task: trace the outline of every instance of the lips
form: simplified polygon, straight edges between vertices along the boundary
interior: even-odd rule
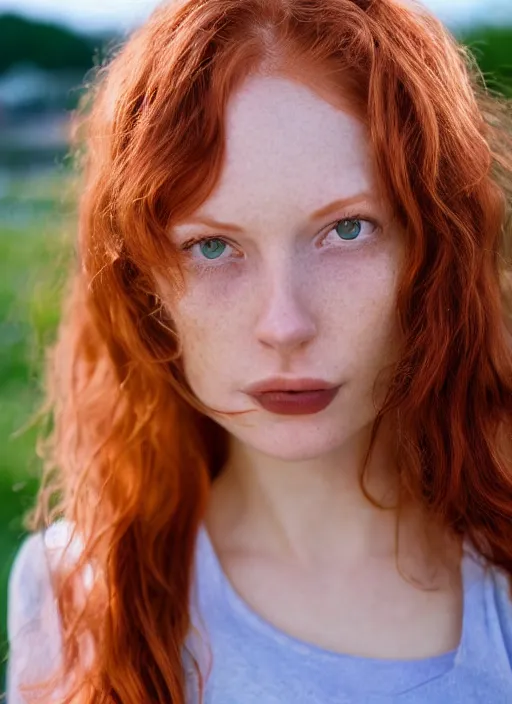
[[[246,389],[246,393],[253,395],[258,395],[263,393],[287,391],[292,392],[316,391],[337,388],[337,386],[324,380],[312,378],[297,378],[295,379],[283,377],[274,377],[251,385]]]
[[[250,386],[246,391],[261,407],[270,412],[282,415],[299,415],[314,414],[323,410],[330,404],[337,394],[340,386],[331,384],[323,380],[313,379],[295,379],[273,378]]]

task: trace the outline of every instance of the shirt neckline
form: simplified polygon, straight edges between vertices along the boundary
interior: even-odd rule
[[[216,552],[205,525],[201,524],[199,531],[199,553],[205,562],[205,572],[209,584],[208,588],[217,587],[233,615],[261,637],[274,642],[278,647],[287,649],[308,660],[314,659],[353,671],[357,674],[357,670],[374,671],[376,678],[383,677],[404,683],[409,675],[422,681],[413,683],[415,688],[450,673],[464,662],[469,650],[470,630],[468,612],[474,586],[481,578],[484,566],[479,556],[467,542],[464,543],[461,567],[463,598],[463,609],[461,635],[457,648],[445,653],[427,658],[402,660],[398,659],[375,658],[342,653],[323,648],[315,644],[304,641],[281,630],[255,611],[238,593],[225,573]]]

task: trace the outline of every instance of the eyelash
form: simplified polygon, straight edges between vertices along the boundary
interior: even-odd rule
[[[359,221],[368,223],[373,226],[376,230],[380,229],[378,223],[373,219],[361,214],[351,214],[350,216],[346,215],[338,219],[326,227],[328,229],[324,238],[340,223],[344,221]],[[188,253],[195,245],[210,241],[219,241],[229,246],[234,247],[229,241],[224,238],[215,236],[193,238],[187,241],[180,246],[180,251]],[[220,260],[209,260],[204,258],[194,262],[194,265],[204,269],[210,269],[221,266],[221,264],[213,263]],[[352,241],[357,241],[357,237]],[[352,240],[346,240],[347,243]]]

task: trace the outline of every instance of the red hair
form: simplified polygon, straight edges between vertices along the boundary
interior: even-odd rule
[[[85,152],[79,216],[78,261],[50,365],[49,387],[55,425],[48,447],[48,466],[33,524],[59,514],[70,521],[85,544],[78,566],[95,565],[97,578],[86,599],[70,598],[70,579],[62,580],[58,590],[65,646],[65,674],[87,704],[106,702],[185,702],[182,651],[190,625],[189,596],[196,535],[207,505],[211,481],[227,456],[225,431],[208,419],[182,376],[178,335],[158,298],[154,272],[160,272],[180,290],[181,280],[168,234],[172,223],[195,210],[216,187],[223,164],[226,104],[233,93],[252,72],[322,76],[339,97],[347,99],[367,125],[378,179],[406,238],[406,256],[398,287],[397,309],[404,342],[385,401],[375,420],[374,433],[385,416],[392,417],[396,428],[397,465],[404,492],[451,531],[470,540],[483,556],[512,575],[512,359],[510,341],[510,262],[512,178],[512,121],[506,104],[485,90],[472,58],[437,20],[421,9],[386,0],[191,0],[161,6],[98,73],[90,92],[92,109],[85,118]],[[86,632],[94,645],[94,659],[87,664],[78,655]]]

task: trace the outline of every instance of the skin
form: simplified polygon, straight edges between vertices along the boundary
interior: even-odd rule
[[[407,509],[402,517],[402,571],[427,583],[435,572],[436,591],[419,589],[397,571],[395,556],[396,511],[376,509],[361,493],[358,477],[376,407],[385,389],[386,369],[398,354],[400,338],[396,315],[396,290],[404,243],[380,195],[365,127],[355,116],[308,86],[285,76],[250,76],[228,105],[226,163],[218,186],[195,214],[175,227],[171,236],[178,247],[186,247],[192,238],[213,237],[223,240],[210,245],[221,255],[209,260],[199,243],[183,252],[187,287],[179,301],[172,301],[164,280],[159,283],[183,342],[184,371],[197,398],[212,408],[245,414],[212,417],[229,431],[229,460],[213,487],[207,526],[225,573],[248,604],[276,626],[308,642],[337,651],[373,657],[427,657],[455,648],[460,636],[461,602],[459,569],[438,567],[427,549],[420,512]],[[275,375],[321,378],[342,387],[329,407],[314,415],[279,416],[263,410],[244,391],[248,385]],[[391,448],[392,430],[384,427],[369,468],[369,487],[376,498],[392,506],[397,494]],[[353,241],[341,238],[335,223],[348,218],[360,233]],[[339,199],[348,202],[312,220],[312,213]],[[238,231],[197,222],[200,217],[237,225]]]

